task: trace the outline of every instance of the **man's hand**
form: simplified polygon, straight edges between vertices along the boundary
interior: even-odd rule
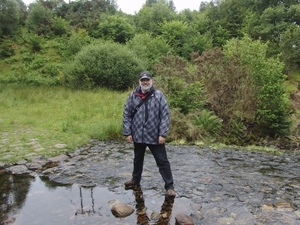
[[[164,144],[165,142],[165,137],[161,136],[159,136],[159,144]]]
[[[128,143],[132,143],[132,135],[130,135],[126,137],[126,139]]]

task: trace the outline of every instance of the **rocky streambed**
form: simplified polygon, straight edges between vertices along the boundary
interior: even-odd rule
[[[212,225],[235,224],[233,225],[287,224],[300,225],[300,156],[299,151],[293,151],[277,154],[263,152],[231,149],[221,149],[215,150],[207,147],[167,145],[167,151],[173,173],[177,195],[173,202],[169,207],[167,214],[169,218],[166,224],[175,224],[174,220],[175,214],[182,213],[191,217],[195,225]],[[136,192],[129,190],[124,190],[124,182],[131,178],[133,155],[133,146],[124,142],[103,141],[92,141],[87,145],[77,149],[73,154],[47,159],[39,158],[32,162],[22,161],[17,165],[5,166],[6,172],[12,174],[25,174],[29,172],[32,176],[36,176],[65,185],[77,184],[83,187],[105,187],[112,193],[116,193],[116,199],[123,195],[122,200],[133,198],[126,203],[132,203],[138,213],[145,207],[144,211],[148,219],[148,224],[152,224],[150,212],[146,210],[156,205],[163,206],[164,196],[163,183],[150,151],[148,149],[145,159],[143,177],[141,183],[142,192],[144,201],[142,206],[136,200]],[[139,224],[138,215],[130,220],[117,220],[113,218],[102,218],[103,224]]]

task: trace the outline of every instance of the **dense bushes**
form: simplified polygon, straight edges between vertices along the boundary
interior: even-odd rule
[[[168,98],[173,115],[171,137],[194,141],[204,138],[213,137],[230,144],[248,144],[253,141],[257,141],[261,137],[277,137],[289,134],[290,122],[290,107],[284,83],[285,79],[283,72],[283,66],[279,59],[271,58],[266,58],[266,46],[258,41],[253,41],[246,36],[240,40],[233,39],[227,43],[223,50],[217,48],[207,51],[200,55],[194,53],[192,57],[194,66],[179,57],[175,57],[171,55],[164,57],[155,66],[157,86],[165,92]],[[182,123],[173,119],[186,121],[186,123]]]
[[[127,89],[137,82],[137,75],[143,70],[145,70],[143,62],[132,52],[124,46],[116,43],[104,42],[96,43],[83,47],[81,51],[76,55],[74,61],[66,68],[63,83],[68,86],[77,89],[99,87],[103,87],[115,90],[125,90]]]

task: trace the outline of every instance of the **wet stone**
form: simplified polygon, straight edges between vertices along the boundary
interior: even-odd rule
[[[37,171],[35,170],[40,170],[45,166],[47,162],[45,161],[36,161],[34,162],[29,162],[25,164],[28,169],[30,170]]]
[[[117,217],[121,218],[126,217],[130,215],[134,212],[134,209],[132,207],[122,203],[118,203],[114,205],[113,205],[111,209],[112,213],[115,217]]]
[[[175,217],[176,222],[175,225],[194,225],[194,223],[192,219],[188,216],[183,214],[177,214]]]
[[[55,157],[49,158],[48,159],[49,161],[56,162],[64,161],[70,158],[66,155],[60,155]]]
[[[17,166],[12,166],[7,168],[6,171],[7,172],[13,174],[19,175],[23,175],[26,174],[34,177],[38,175],[34,172],[30,170],[24,165],[15,165]]]

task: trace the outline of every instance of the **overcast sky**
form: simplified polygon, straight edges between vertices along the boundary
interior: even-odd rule
[[[117,0],[117,3],[119,7],[124,12],[128,14],[134,14],[134,12],[138,12],[146,1],[147,0]],[[174,3],[176,8],[176,11],[180,12],[181,11],[184,9],[198,10],[201,2],[201,0],[177,0],[173,0]]]
[[[127,14],[130,14],[134,15],[134,13],[139,11],[144,3],[147,1],[145,0],[116,0],[117,4],[121,10]],[[203,1],[205,2],[205,0],[173,0],[174,3],[176,8],[176,11],[180,12],[181,11],[184,9],[199,10],[200,3]],[[34,0],[23,0],[23,1],[26,5],[30,5],[29,4],[36,1]],[[68,0],[65,0],[65,2],[68,2]]]

